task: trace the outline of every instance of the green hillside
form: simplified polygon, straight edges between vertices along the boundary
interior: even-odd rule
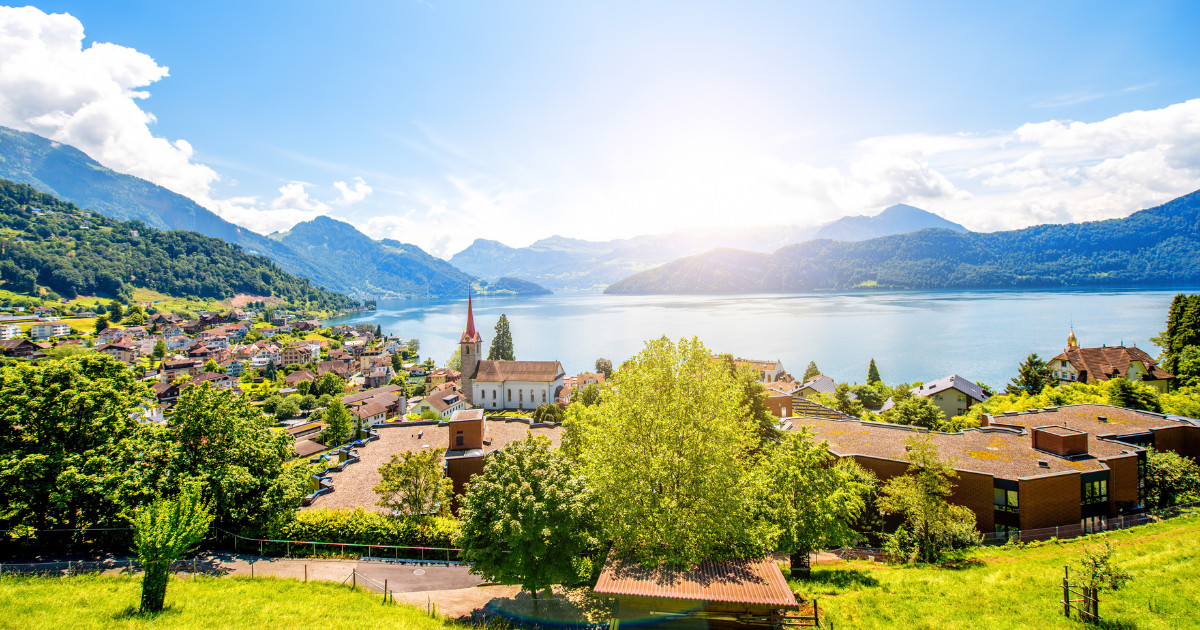
[[[172,296],[225,299],[240,293],[281,299],[285,304],[311,311],[345,311],[356,307],[358,302],[286,273],[265,257],[250,255],[223,240],[187,231],[159,231],[138,220],[118,221],[39,192],[30,186],[0,179],[0,289],[28,295],[38,295],[42,286],[68,299],[81,295],[129,298],[136,286]]]
[[[793,587],[810,599],[817,597],[824,617],[837,628],[874,629],[911,628],[1012,630],[1089,627],[1062,615],[1061,586],[1064,564],[1078,567],[1080,552],[1085,544],[1098,545],[1097,535],[1068,541],[1037,543],[1024,547],[979,548],[953,567],[896,567],[861,561],[814,567],[812,580],[791,582]],[[1195,514],[1177,519],[1107,534],[1116,551],[1116,565],[1132,573],[1132,580],[1120,591],[1100,595],[1100,616],[1108,628],[1136,628],[1144,630],[1200,627],[1193,613],[1200,608],[1200,589],[1195,588],[1195,579],[1200,570],[1200,515]]]
[[[723,249],[681,259],[625,279],[608,287],[606,294],[786,292],[853,289],[863,287],[886,289],[949,289],[1046,288],[1077,286],[1164,286],[1200,283],[1200,190],[1152,209],[1139,211],[1126,218],[1076,224],[1034,226],[1020,230],[989,233],[963,233],[938,228],[858,242],[815,240],[783,248],[769,255]]]

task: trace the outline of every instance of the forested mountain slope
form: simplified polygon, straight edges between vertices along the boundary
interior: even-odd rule
[[[40,192],[30,186],[0,179],[0,288],[34,296],[41,285],[69,299],[81,294],[109,297],[126,296],[133,287],[143,287],[173,296],[225,299],[240,293],[281,298],[286,303],[305,310],[337,311],[355,308],[358,302],[286,273],[268,258],[247,254],[238,247],[219,239],[188,231],[153,229],[140,220],[118,221]]]
[[[1074,286],[1156,286],[1200,283],[1200,190],[1151,209],[1139,211],[1126,218],[1076,224],[1040,225],[1018,230],[989,233],[959,233],[939,228],[857,242],[816,240],[785,247],[769,255],[719,250],[675,261],[612,284],[605,292],[619,294],[782,292],[868,288],[922,289],[1043,288]]]

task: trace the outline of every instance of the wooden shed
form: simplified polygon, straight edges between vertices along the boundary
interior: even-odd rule
[[[782,627],[789,612],[795,613],[799,607],[778,565],[770,558],[706,561],[690,569],[679,569],[662,566],[648,569],[638,563],[609,556],[594,589],[595,594],[611,598],[613,618],[623,626],[650,626],[669,628],[708,628],[728,630],[750,627]]]

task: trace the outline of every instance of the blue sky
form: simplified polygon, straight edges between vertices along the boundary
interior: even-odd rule
[[[139,175],[190,196],[230,220],[266,233],[322,213],[347,220],[374,237],[398,238],[447,257],[480,236],[519,246],[553,234],[600,240],[691,226],[813,224],[848,214],[874,214],[891,203],[910,202],[978,230],[1120,216],[1200,188],[1200,99],[1199,9],[1195,3],[1066,3],[539,2],[447,3],[429,2],[41,2],[33,9],[0,12],[0,123],[74,144],[111,168]]]

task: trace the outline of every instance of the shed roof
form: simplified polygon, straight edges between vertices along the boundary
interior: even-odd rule
[[[685,570],[660,566],[648,569],[636,562],[617,558],[611,553],[593,591],[598,594],[634,596],[673,599],[744,603],[771,606],[796,606],[796,601],[778,565],[769,557],[720,561],[705,561],[693,568]]]

